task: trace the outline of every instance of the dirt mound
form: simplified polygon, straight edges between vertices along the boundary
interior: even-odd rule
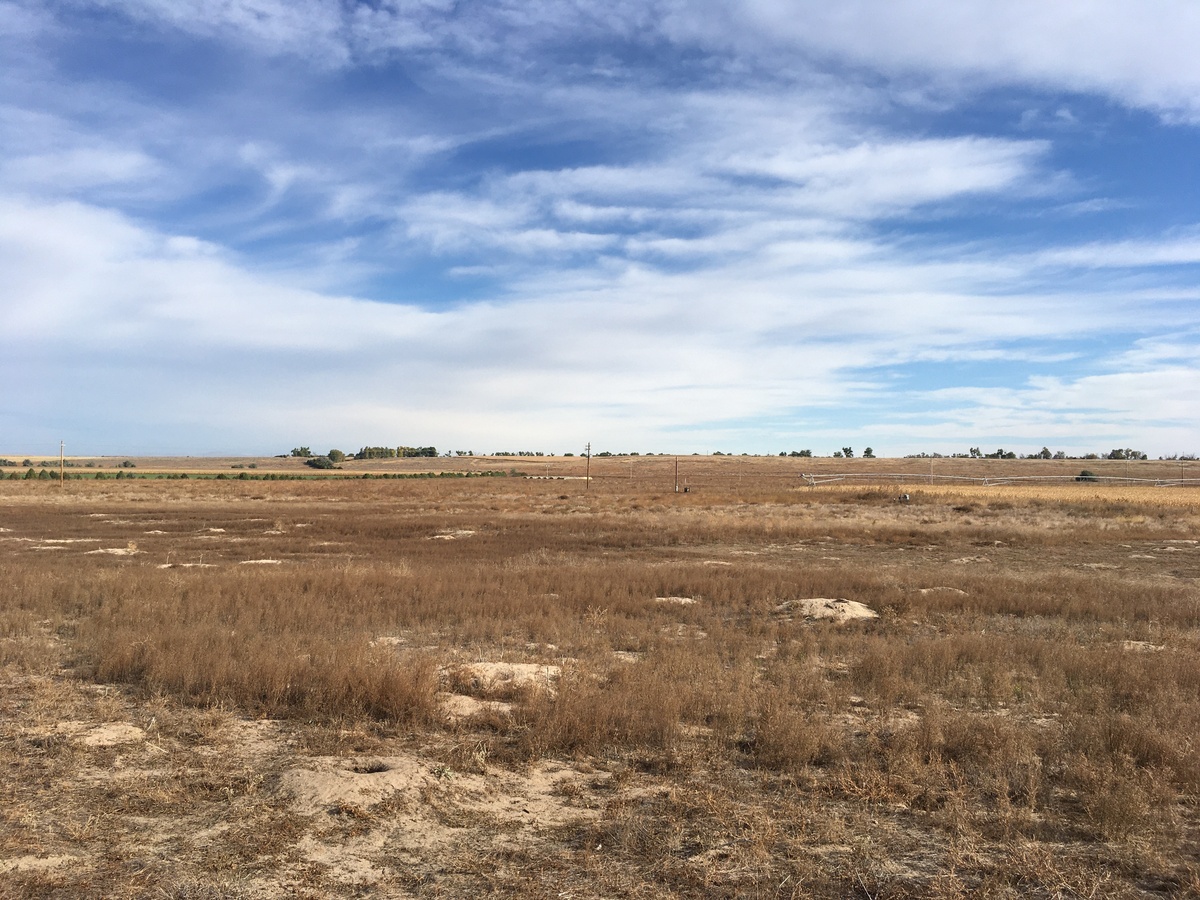
[[[878,618],[878,613],[860,602],[844,599],[812,598],[808,599],[786,601],[775,608],[776,613],[792,616],[799,615],[812,620],[829,620],[839,624],[857,620],[868,620]]]
[[[519,691],[531,689],[542,689],[553,692],[553,685],[561,675],[561,667],[554,665],[526,663],[491,662],[479,662],[460,666],[454,673],[454,680],[459,682],[468,681],[473,693],[486,697],[508,697]]]

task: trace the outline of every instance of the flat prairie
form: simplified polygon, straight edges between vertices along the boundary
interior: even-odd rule
[[[677,492],[674,457],[621,457],[584,459],[508,457],[356,462],[335,474],[498,473],[474,478],[251,480],[200,478],[0,481],[0,898],[418,897],[657,898],[1200,897],[1200,487],[1169,483],[1198,476],[1193,462],[933,460],[867,460],[680,456]],[[199,465],[136,459],[134,472],[213,474],[251,461]],[[1103,480],[1074,482],[1083,466]]]

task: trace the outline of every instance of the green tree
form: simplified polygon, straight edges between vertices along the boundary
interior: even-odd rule
[[[291,457],[307,458],[313,456],[309,447],[298,447],[291,450],[290,455]]]
[[[842,450],[843,455],[847,458],[853,458],[854,454],[851,447],[843,447]]]
[[[863,453],[863,458],[868,458],[872,459],[875,458],[873,448],[867,447]]]
[[[330,449],[326,455],[331,462],[336,463],[340,463],[344,461],[347,455],[342,451],[338,449]]]

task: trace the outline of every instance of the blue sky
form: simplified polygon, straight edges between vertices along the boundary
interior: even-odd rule
[[[1200,7],[1191,2],[913,0],[818,2],[318,0],[0,0],[0,451],[97,453],[260,453],[384,443],[480,450],[508,449],[768,452],[872,446],[879,454],[986,449],[1100,451],[1133,445],[1154,455],[1200,452]]]

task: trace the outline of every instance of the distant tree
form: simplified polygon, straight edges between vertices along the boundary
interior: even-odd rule
[[[1078,482],[1094,482],[1097,480],[1097,476],[1091,470],[1083,469],[1075,480]]]
[[[970,458],[982,458],[983,455],[979,447],[972,447],[969,452]]]
[[[305,465],[317,469],[334,469],[334,462],[327,456],[318,456],[305,459]]]
[[[833,458],[843,458],[844,455],[842,451],[836,451],[832,454]]]
[[[1068,458],[1065,452],[1060,450],[1054,453],[1053,459],[1058,460],[1064,460]]]
[[[340,463],[344,461],[347,455],[342,451],[338,449],[330,449],[326,455],[331,462],[336,463]]]
[[[867,447],[863,453],[863,458],[875,458],[873,448]]]
[[[845,458],[853,458],[854,454],[851,447],[843,447],[842,452]]]
[[[307,458],[313,456],[309,447],[298,447],[291,450],[290,455],[292,457]]]
[[[1048,460],[1053,458],[1053,455],[1049,448],[1044,446],[1041,451],[1034,456]]]

